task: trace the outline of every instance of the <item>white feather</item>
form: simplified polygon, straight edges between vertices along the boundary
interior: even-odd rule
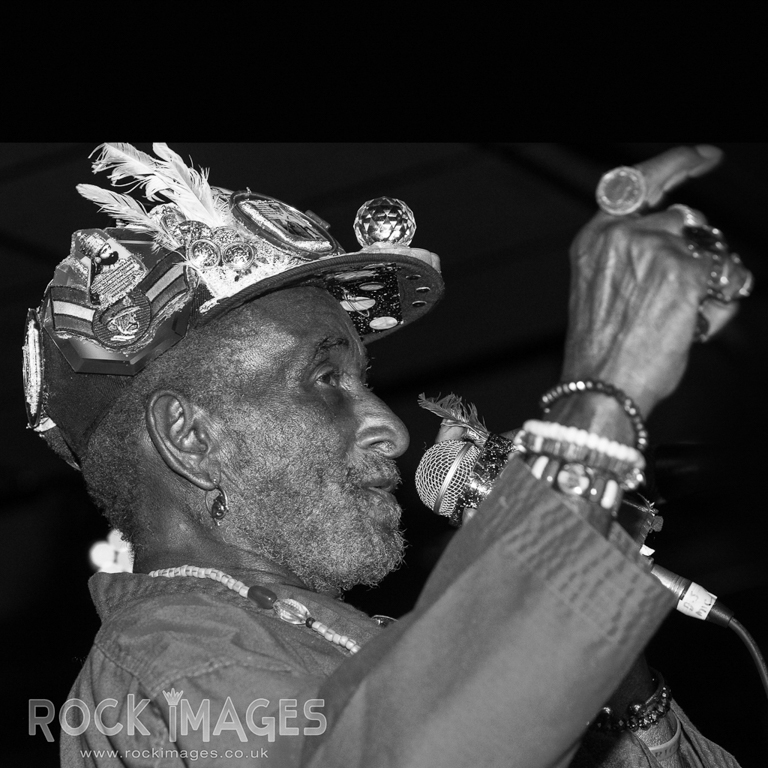
[[[147,212],[140,203],[127,195],[123,195],[88,184],[80,184],[75,187],[81,196],[101,206],[100,210],[110,215],[120,223],[126,223],[156,232],[161,231],[157,224],[150,218]]]
[[[107,170],[111,171],[109,178],[113,186],[129,186],[131,191],[144,186],[144,193],[148,200],[155,201],[161,199],[156,195],[168,186],[169,182],[164,176],[162,166],[156,159],[126,143],[104,143],[94,151],[102,151],[92,165],[92,171],[96,173]]]
[[[109,170],[111,183],[115,186],[129,186],[131,191],[141,187],[148,201],[161,201],[168,200],[177,204],[187,218],[203,222],[214,228],[228,223],[215,204],[212,192],[207,180],[207,173],[201,173],[185,165],[180,156],[163,143],[154,143],[153,148],[160,160],[125,143],[105,143],[96,149],[101,152],[93,164],[93,172]]]
[[[212,191],[207,179],[207,171],[200,172],[186,165],[180,156],[164,143],[153,143],[153,151],[164,161],[163,165],[166,175],[174,181],[173,188],[166,193],[183,208],[185,204],[195,207],[199,204],[205,210],[205,218],[198,219],[215,226],[222,226],[227,222],[220,220],[220,215],[215,203]]]

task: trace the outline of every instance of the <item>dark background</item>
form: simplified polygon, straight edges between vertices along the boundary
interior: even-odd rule
[[[366,200],[383,195],[401,197],[414,211],[418,228],[412,245],[439,253],[448,290],[445,301],[425,320],[372,345],[374,387],[411,429],[411,447],[401,461],[405,482],[399,493],[410,546],[407,563],[377,590],[355,590],[348,599],[367,610],[397,616],[408,610],[452,530],[420,504],[411,481],[419,458],[432,441],[439,421],[416,406],[417,395],[454,392],[475,403],[492,431],[506,431],[537,415],[537,397],[557,381],[566,320],[569,242],[595,210],[593,192],[601,174],[613,166],[635,163],[673,145],[660,143],[374,144],[218,144],[169,142],[182,156],[211,169],[210,182],[233,189],[248,187],[321,215],[347,250],[358,249],[351,227],[357,208]],[[88,549],[109,530],[82,489],[79,475],[57,459],[25,425],[20,356],[25,309],[37,305],[57,263],[67,255],[73,230],[111,223],[74,190],[80,181],[107,185],[104,176],[92,177],[87,156],[98,142],[78,144],[0,144],[0,291],[3,442],[0,457],[0,584],[0,632],[3,639],[3,765],[58,765],[58,747],[26,732],[27,699],[40,698],[62,705],[99,624],[88,594]],[[666,202],[684,202],[703,211],[755,273],[757,289],[722,335],[694,349],[685,383],[649,420],[665,529],[650,540],[659,563],[701,583],[728,604],[764,649],[768,647],[765,483],[768,432],[764,367],[768,265],[764,252],[768,145],[715,143],[727,151],[724,163],[708,176],[690,183]],[[763,765],[768,741],[768,706],[751,660],[735,633],[675,613],[669,617],[648,650],[651,663],[663,672],[676,697],[702,731],[731,751],[745,768]]]

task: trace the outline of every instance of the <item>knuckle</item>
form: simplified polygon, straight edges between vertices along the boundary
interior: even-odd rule
[[[635,225],[636,219],[625,218],[618,218],[605,224],[605,234],[613,241],[625,241],[631,239],[636,236],[636,227]]]

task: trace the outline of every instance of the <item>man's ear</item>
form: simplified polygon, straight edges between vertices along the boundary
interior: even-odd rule
[[[148,432],[157,451],[169,468],[201,489],[212,490],[218,481],[217,473],[219,446],[210,417],[205,410],[172,390],[158,390],[151,395],[147,403],[145,415]]]

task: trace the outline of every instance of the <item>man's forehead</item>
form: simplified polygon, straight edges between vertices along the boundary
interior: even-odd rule
[[[334,298],[323,289],[312,287],[303,287],[282,290],[256,300],[247,305],[240,314],[241,323],[251,327],[246,330],[252,331],[254,340],[260,341],[252,348],[257,357],[261,357],[260,352],[271,353],[323,354],[334,348],[345,349],[365,357],[365,349],[348,315]]]

